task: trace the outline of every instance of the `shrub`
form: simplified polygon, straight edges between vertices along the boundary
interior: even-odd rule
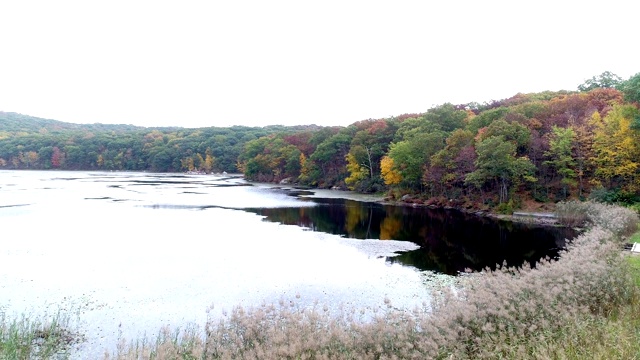
[[[556,207],[556,214],[561,223],[568,226],[583,226],[598,227],[610,231],[615,238],[621,239],[629,236],[634,233],[637,229],[639,219],[637,214],[634,210],[615,205],[605,204],[592,201],[584,202],[572,201],[558,203]]]
[[[591,226],[598,227],[610,231],[616,238],[621,239],[625,238],[633,234],[638,229],[638,214],[633,210],[619,206],[592,202],[587,202],[588,206],[587,214]]]
[[[616,201],[616,195],[615,191],[607,189],[603,187],[598,187],[593,189],[589,195],[589,199],[597,202],[606,203],[612,203]]]
[[[450,334],[441,346],[447,347],[453,358],[522,358],[531,357],[531,352],[545,343],[556,343],[559,335],[568,330],[567,326],[586,316],[606,314],[618,305],[630,299],[632,295],[627,285],[629,280],[619,258],[619,249],[606,240],[611,237],[611,232],[596,228],[574,240],[558,261],[545,260],[534,269],[525,266],[519,269],[503,267],[480,275],[475,275],[466,280],[466,285],[458,296],[450,296],[439,302],[434,318],[442,329],[447,329]]]
[[[565,226],[576,227],[580,227],[586,224],[587,219],[588,221],[587,208],[588,208],[587,203],[576,201],[570,201],[566,202],[559,202],[556,206],[556,210],[555,212],[559,222]]]

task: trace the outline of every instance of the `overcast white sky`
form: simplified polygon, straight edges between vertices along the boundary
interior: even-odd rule
[[[363,119],[378,118],[426,110],[443,102],[462,103],[507,98],[517,93],[550,90],[575,90],[584,80],[608,70],[626,79],[640,71],[637,22],[638,6],[631,0],[589,1],[318,1],[36,1],[0,0],[0,111],[10,111],[75,123],[121,123],[148,126],[202,127],[207,126],[295,124],[346,125]]]

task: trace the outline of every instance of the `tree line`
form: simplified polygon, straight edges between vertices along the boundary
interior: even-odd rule
[[[360,121],[345,127],[328,127],[317,130],[292,133],[276,133],[248,142],[239,156],[238,166],[248,179],[260,181],[280,181],[284,179],[304,185],[325,188],[338,187],[364,192],[388,191],[391,196],[398,198],[409,193],[418,201],[447,205],[476,207],[481,204],[511,209],[527,198],[544,202],[593,197],[603,201],[636,202],[640,199],[640,73],[625,81],[609,71],[585,81],[576,91],[565,91],[518,94],[510,98],[483,104],[473,103],[457,105],[446,103],[419,114],[406,114],[394,117]]]
[[[411,194],[416,198],[455,205],[467,204],[510,207],[525,199],[547,202],[573,198],[597,197],[601,200],[635,202],[640,194],[640,73],[625,81],[609,71],[585,81],[576,91],[565,91],[518,94],[510,98],[487,103],[443,104],[420,113],[360,121],[344,127],[301,126],[176,128],[147,128],[128,125],[79,125],[0,112],[0,169],[124,170],[167,172],[184,171],[219,172],[242,172],[248,180],[275,182],[284,180],[306,186],[329,188],[346,188],[362,192],[389,192],[393,197]]]
[[[187,171],[216,172],[237,172],[237,160],[244,146],[248,142],[271,134],[315,129],[315,126],[286,127],[282,126],[254,127],[237,126],[225,128],[212,127],[193,129],[175,127],[153,128],[140,127],[129,125],[110,125],[100,124],[82,125],[32,117],[16,113],[0,112],[0,169],[112,170],[171,172]]]

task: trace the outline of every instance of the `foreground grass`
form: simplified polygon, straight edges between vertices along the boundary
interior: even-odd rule
[[[629,242],[632,243],[640,243],[640,232],[638,232],[634,234],[629,238]]]
[[[0,359],[63,359],[67,357],[67,350],[70,344],[78,340],[78,336],[69,331],[69,325],[68,316],[61,314],[57,314],[51,317],[45,319],[38,317],[24,315],[18,319],[10,318],[0,309]]]
[[[636,235],[638,215],[613,207],[591,203],[584,213],[592,228],[575,239],[557,261],[544,260],[535,268],[502,268],[461,278],[463,286],[455,291],[443,291],[434,294],[434,302],[425,308],[412,311],[395,310],[391,305],[377,317],[364,319],[356,310],[335,314],[323,308],[304,309],[284,302],[279,306],[267,305],[251,309],[236,308],[220,320],[209,319],[204,329],[191,328],[184,331],[164,329],[154,341],[144,340],[120,343],[117,352],[105,357],[109,359],[417,359],[640,359],[640,256],[620,253],[620,245]],[[13,341],[12,344],[33,344],[33,341]]]
[[[567,204],[565,213],[568,219],[578,219],[591,229],[574,240],[558,261],[541,261],[536,268],[503,268],[465,277],[462,287],[453,292],[445,291],[434,295],[432,306],[410,312],[390,309],[374,319],[363,321],[353,311],[330,315],[319,309],[302,309],[270,306],[248,309],[237,308],[219,322],[209,320],[204,331],[179,334],[164,330],[156,343],[135,342],[129,345],[123,344],[113,358],[120,359],[365,359],[640,359],[640,261],[638,257],[620,253],[621,242],[626,242],[637,229],[638,217],[634,212],[618,207],[593,203]]]
[[[549,345],[547,350],[550,358],[563,359],[640,359],[640,255],[627,255],[626,260],[632,280],[629,286],[634,288],[634,293],[629,302],[620,305],[603,316],[594,316],[586,317],[573,324],[567,324],[567,329],[558,342]]]
[[[627,259],[632,276],[636,285],[636,286],[640,288],[640,254],[635,254],[637,255],[630,255]],[[640,235],[640,231],[638,234]]]

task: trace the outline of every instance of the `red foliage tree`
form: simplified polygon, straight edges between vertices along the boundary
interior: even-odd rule
[[[53,148],[53,152],[51,158],[51,164],[54,168],[58,168],[63,164],[64,158],[64,154],[57,146]]]

